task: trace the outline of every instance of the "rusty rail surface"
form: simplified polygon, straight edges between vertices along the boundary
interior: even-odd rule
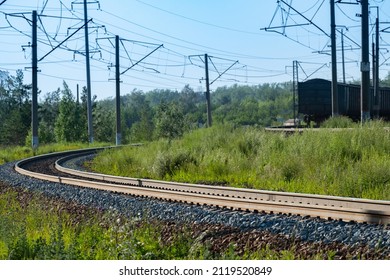
[[[25,175],[44,180],[78,186],[116,192],[143,197],[151,197],[171,201],[183,202],[200,205],[208,205],[237,210],[257,212],[278,213],[317,217],[327,219],[362,222],[380,224],[390,224],[390,201],[373,200],[305,194],[243,189],[221,186],[212,186],[196,184],[189,184],[143,179],[123,177],[80,171],[63,167],[63,163],[75,157],[96,151],[96,149],[89,149],[64,153],[64,157],[56,161],[55,166],[61,172],[84,178],[85,179],[69,178],[62,176],[56,176],[33,172],[23,168],[24,164],[37,160],[45,159],[52,156],[58,157],[61,153],[46,155],[19,161],[15,166],[16,171]]]

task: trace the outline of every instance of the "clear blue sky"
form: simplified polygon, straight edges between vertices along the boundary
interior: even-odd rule
[[[210,81],[214,80],[228,68],[233,67],[211,85],[211,91],[223,85],[244,84],[253,85],[269,82],[282,82],[292,80],[292,60],[300,60],[299,79],[319,77],[330,79],[330,56],[317,51],[329,51],[329,38],[325,34],[330,32],[329,0],[284,0],[314,24],[275,30],[284,34],[260,30],[266,27],[309,23],[304,18],[284,4],[279,7],[276,0],[136,0],[100,0],[98,4],[89,4],[88,16],[94,20],[93,27],[104,25],[106,28],[90,28],[90,48],[99,52],[94,53],[91,62],[92,92],[101,99],[115,96],[114,71],[114,55],[113,40],[106,39],[118,34],[123,40],[121,46],[121,68],[122,72],[152,51],[160,44],[165,45],[121,76],[121,93],[126,94],[137,88],[145,91],[164,88],[181,90],[187,83],[196,90],[204,90],[204,65],[201,59],[205,53],[212,57],[210,63]],[[0,8],[3,13],[24,13],[29,20],[33,9],[42,15],[38,33],[39,41],[38,57],[41,58],[73,31],[82,24],[83,12],[80,1],[54,0],[7,0]],[[30,82],[31,50],[27,47],[23,52],[21,46],[30,43],[31,27],[25,18],[0,14],[0,69],[14,75],[16,69],[24,69],[26,83]],[[79,54],[58,49],[40,62],[39,87],[44,94],[62,86],[62,80],[66,81],[75,93],[76,85],[85,86],[85,57]],[[360,5],[337,4],[336,9],[336,25],[349,27],[344,32],[349,37],[345,38],[346,80],[360,79],[359,65],[360,57],[360,18],[356,17],[360,10]],[[388,65],[390,34],[381,32],[381,77],[385,76],[390,69]],[[370,5],[379,7],[380,20],[390,22],[390,1],[371,0]],[[84,31],[82,30],[64,44],[69,50],[84,51]],[[338,78],[342,81],[341,55],[339,51],[338,56]],[[370,19],[374,20],[377,10],[372,7]],[[338,46],[341,46],[341,35],[337,34]],[[390,24],[381,24],[381,30],[387,28]],[[355,0],[342,1],[356,3]]]

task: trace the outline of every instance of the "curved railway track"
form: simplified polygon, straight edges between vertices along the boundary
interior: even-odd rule
[[[39,179],[82,187],[91,188],[127,194],[135,196],[156,198],[169,201],[175,201],[201,205],[209,205],[229,209],[255,212],[278,213],[316,217],[327,219],[350,221],[379,224],[390,224],[390,201],[384,201],[314,195],[245,189],[169,182],[106,175],[81,171],[64,167],[64,163],[72,159],[94,153],[100,149],[85,149],[83,150],[71,151],[38,156],[22,160],[15,164],[15,170],[19,173]]]

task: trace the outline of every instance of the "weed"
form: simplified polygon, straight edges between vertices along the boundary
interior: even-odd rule
[[[387,199],[390,195],[389,177],[388,175],[390,147],[390,133],[382,128],[388,125],[381,121],[373,121],[360,126],[352,124],[352,128],[335,130],[307,131],[301,134],[286,136],[282,134],[270,134],[261,129],[247,127],[215,126],[211,128],[201,129],[185,134],[182,139],[158,141],[149,143],[140,147],[125,147],[119,152],[103,153],[97,156],[92,167],[99,172],[125,176],[172,180],[182,182],[220,184],[241,187],[311,193],[381,199]],[[348,120],[341,118],[338,122],[350,124]]]

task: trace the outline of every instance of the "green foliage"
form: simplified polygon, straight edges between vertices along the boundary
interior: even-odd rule
[[[60,143],[54,144],[48,144],[40,145],[35,152],[35,155],[31,147],[25,146],[3,146],[5,147],[0,146],[0,164],[4,164],[4,163],[18,160],[40,154],[45,154],[49,153],[62,151],[79,149],[91,147],[97,147],[108,146],[108,143],[100,142],[96,142],[92,145],[85,143],[68,143],[64,144]],[[28,139],[31,140],[31,138]]]
[[[157,154],[156,160],[152,168],[154,175],[161,179],[167,178],[167,179],[171,178],[178,171],[187,171],[190,165],[197,165],[196,159],[192,156],[190,152],[186,151],[180,151],[173,153],[168,152],[170,151],[164,151],[166,152],[161,152]]]
[[[172,139],[180,137],[186,132],[206,125],[206,103],[203,93],[194,91],[189,85],[185,85],[181,91],[161,90],[153,90],[145,93],[137,90],[121,97],[121,123],[123,143],[145,142],[161,138]],[[214,124],[224,124],[266,126],[280,123],[287,118],[292,118],[290,84],[267,84],[256,86],[235,86],[219,88],[211,95]],[[88,141],[87,112],[87,94],[85,86],[82,91],[80,101],[76,101],[68,85],[64,81],[63,88],[47,93],[39,100],[38,109],[38,135],[40,144],[63,142]],[[31,86],[23,84],[23,71],[17,71],[15,77],[5,72],[0,72],[0,118],[2,122],[0,129],[0,145],[30,145],[31,139]],[[109,99],[96,101],[96,95],[92,102],[94,137],[95,141],[114,142],[115,136],[115,100]]]
[[[278,124],[284,120],[292,117],[292,104],[291,85],[287,83],[285,84],[266,84],[255,86],[241,86],[235,85],[231,87],[224,87],[218,88],[212,96],[214,111],[214,119],[218,123],[232,123],[238,125],[251,125],[268,126]]]
[[[326,128],[347,128],[356,127],[356,124],[349,118],[345,116],[338,116],[336,117],[331,117],[324,121],[321,125],[321,127]]]
[[[39,125],[38,131],[39,139],[40,144],[46,144],[55,142],[55,132],[54,134],[56,119],[59,113],[59,105],[61,100],[60,95],[60,88],[56,89],[58,90],[46,94],[38,109]],[[27,139],[28,143],[27,147],[31,145],[31,129],[30,134]]]
[[[122,126],[124,133],[124,143],[130,143],[146,141],[150,141],[153,134],[154,128],[153,120],[154,116],[154,112],[146,95],[141,92],[137,91],[133,91],[131,95],[124,96],[122,99]]]
[[[311,193],[379,199],[390,199],[390,175],[387,171],[390,167],[390,133],[383,127],[389,124],[379,121],[373,121],[354,128],[333,130],[327,129],[319,130],[308,130],[304,133],[287,136],[283,134],[265,132],[261,129],[247,127],[217,126],[206,129],[201,129],[185,134],[182,138],[169,141],[161,140],[138,147],[131,147],[108,153],[102,153],[95,158],[93,167],[97,172],[134,177],[162,179],[194,183],[205,183],[294,192]]]
[[[31,87],[23,84],[23,72],[19,69],[14,77],[6,73],[2,72],[2,76],[3,80],[0,80],[0,118],[1,122],[0,129],[0,145],[15,144],[24,145],[24,140],[28,132],[28,129],[31,123],[31,116],[30,112],[31,108]]]
[[[81,113],[80,106],[75,102],[74,97],[71,91],[65,81],[63,85],[64,89],[61,91],[62,97],[59,106],[59,113],[55,123],[55,129],[54,127],[55,137],[57,142],[73,142],[85,140],[82,136],[83,136],[83,130],[85,133],[85,124],[80,121],[80,117]]]
[[[163,138],[172,139],[177,138],[183,135],[185,123],[184,122],[184,116],[183,109],[176,103],[166,104],[168,103],[162,103],[157,107],[156,118],[156,129],[155,133],[157,138]]]
[[[93,117],[95,131],[94,129],[94,138],[99,141],[106,142],[115,142],[115,135],[116,131],[115,129],[116,125],[115,112],[112,107],[107,104],[101,102],[96,106],[95,113]]]
[[[297,259],[294,245],[288,250],[279,251],[272,249],[268,245],[264,248],[252,249],[246,248],[239,253],[234,243],[230,243],[225,250],[212,250],[212,236],[207,237],[208,231],[202,231],[196,235],[190,227],[155,221],[144,220],[137,217],[124,217],[113,211],[102,212],[86,208],[79,208],[74,212],[42,196],[0,189],[0,259],[29,260],[172,260],[191,260],[195,259],[206,260],[220,259],[224,260],[275,259]],[[334,252],[327,252],[329,258],[334,257]],[[314,259],[324,258],[315,254]]]
[[[386,76],[383,80],[380,80],[380,86],[389,87],[390,87],[390,71],[389,71]]]
[[[96,213],[91,210],[84,211],[82,217],[73,216],[65,211],[57,211],[53,208],[47,209],[40,201],[43,197],[37,197],[30,200],[27,206],[22,207],[18,200],[18,194],[12,191],[0,192],[0,259],[16,259],[20,260],[39,259],[53,259],[57,260],[70,259],[132,259],[136,260],[159,259],[186,259],[193,241],[188,232],[176,233],[172,235],[169,241],[162,241],[161,237],[163,229],[162,224],[134,219],[124,219],[114,212],[108,212],[102,215]],[[78,222],[73,222],[76,217]]]

